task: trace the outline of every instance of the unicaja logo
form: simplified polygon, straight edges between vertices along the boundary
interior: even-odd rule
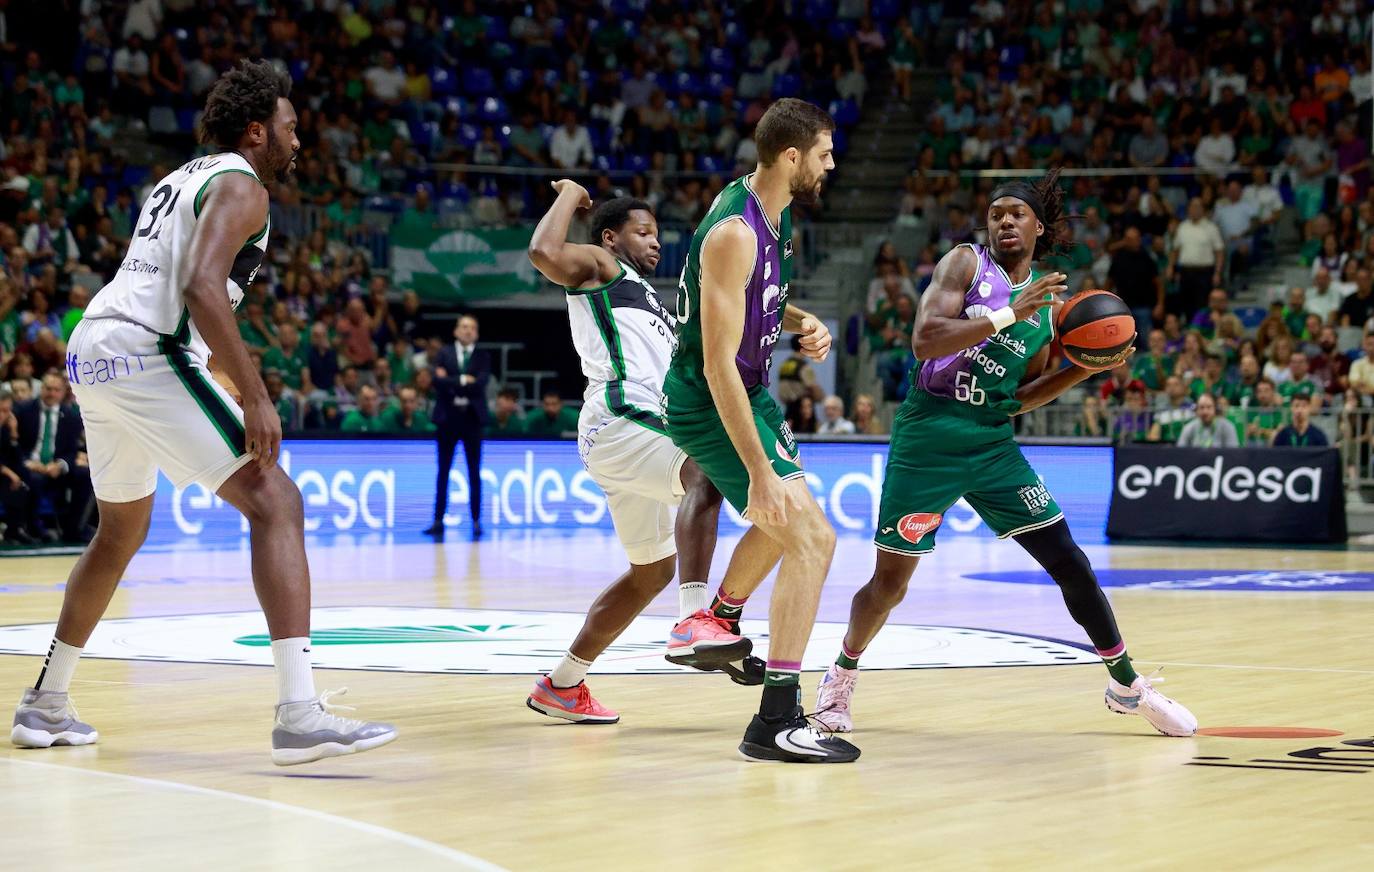
[[[1315,466],[1298,467],[1287,472],[1275,466],[1267,466],[1256,470],[1246,466],[1227,467],[1223,457],[1218,456],[1212,463],[1186,470],[1176,465],[1162,465],[1153,467],[1137,464],[1128,466],[1117,476],[1117,492],[1127,500],[1142,500],[1156,488],[1171,490],[1175,500],[1189,499],[1200,502],[1230,501],[1241,502],[1256,499],[1267,504],[1284,499],[1294,503],[1317,503],[1322,496],[1322,470]]]

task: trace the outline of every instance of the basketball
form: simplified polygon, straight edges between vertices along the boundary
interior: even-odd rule
[[[1103,290],[1087,290],[1073,297],[1060,310],[1056,319],[1056,330],[1065,353],[1073,363],[1088,370],[1099,371],[1110,369],[1119,362],[1119,355],[1135,342],[1136,327],[1134,317],[1123,301],[1113,293]]]

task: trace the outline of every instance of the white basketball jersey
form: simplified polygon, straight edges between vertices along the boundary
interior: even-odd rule
[[[210,351],[190,318],[184,299],[184,288],[191,269],[188,259],[193,231],[202,210],[210,181],[222,173],[242,173],[258,179],[249,162],[238,153],[229,152],[193,159],[158,182],[140,212],[125,259],[113,279],[94,298],[84,313],[86,318],[114,317],[134,322],[159,335],[151,339],[183,349],[204,364]],[[264,258],[269,230],[267,215],[261,230],[245,241],[236,256],[227,281],[226,292],[232,307],[237,309]]]
[[[583,406],[602,410],[612,416],[627,417],[660,429],[664,378],[677,343],[675,318],[659,300],[651,284],[629,265],[620,263],[621,274],[611,282],[593,289],[566,289],[572,337],[588,382]]]

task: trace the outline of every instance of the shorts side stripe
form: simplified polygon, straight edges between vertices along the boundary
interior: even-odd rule
[[[245,455],[245,433],[243,427],[200,373],[191,364],[184,350],[176,347],[165,339],[159,340],[159,349],[166,357],[172,370],[215,427],[235,457]]]
[[[915,550],[911,551],[899,549],[884,545],[875,541],[874,544],[878,550],[902,556],[911,556],[913,557],[926,555],[934,552],[934,547],[923,550]]]
[[[1050,526],[1064,519],[1064,515],[1062,511],[1055,516],[1049,519],[1024,526],[1003,534],[998,535],[998,539],[1005,539]]]

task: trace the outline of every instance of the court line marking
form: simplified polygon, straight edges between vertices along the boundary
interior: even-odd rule
[[[1374,670],[1361,670],[1329,668],[1293,667],[1277,666],[1247,665],[1143,660],[1132,658],[1132,662],[1137,663],[1164,666],[1194,667],[1251,670],[1352,674],[1363,675],[1374,675]]]
[[[327,823],[338,825],[412,847],[458,864],[463,868],[484,872],[510,872],[505,868],[465,852],[387,827],[341,816],[319,810],[254,796],[167,780],[72,766],[14,759],[10,757],[0,757],[2,761],[15,765],[58,770],[114,779],[121,779],[147,786],[233,800],[310,818]]]

